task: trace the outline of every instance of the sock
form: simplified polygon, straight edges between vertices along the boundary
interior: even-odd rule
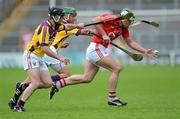
[[[53,75],[55,76],[51,76],[52,81],[55,82],[60,80],[62,78],[58,75]]]
[[[112,99],[116,98],[116,92],[115,91],[111,91],[108,93],[108,97]]]
[[[13,100],[16,104],[19,98],[23,92],[29,85],[29,83],[23,83],[25,84],[20,84],[20,85],[16,87],[16,89],[15,93],[13,97]]]
[[[67,84],[66,85],[66,80],[62,79],[58,81],[57,80],[55,84],[57,88],[61,88],[66,86]]]
[[[22,88],[22,84],[18,83],[16,86],[15,93],[13,97],[14,102],[17,103],[17,102],[23,91]]]
[[[20,99],[17,105],[20,107],[24,107],[25,101],[21,100]]]
[[[22,90],[24,91],[29,85],[29,83],[26,83],[22,84]]]

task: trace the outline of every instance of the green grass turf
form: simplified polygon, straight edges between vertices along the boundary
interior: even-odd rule
[[[107,105],[107,98],[108,82],[107,78],[109,75],[108,71],[100,71],[91,84],[83,84],[74,86],[70,86],[63,89],[55,95],[51,102],[48,98],[48,89],[44,90],[40,90],[36,91],[25,105],[27,112],[23,113],[16,113],[9,110],[7,103],[12,95],[15,85],[16,81],[21,81],[25,79],[26,75],[23,69],[18,68],[8,69],[0,69],[0,119],[180,119],[180,67],[156,66],[125,66],[123,71],[120,75],[118,87],[117,91],[119,96],[124,100],[128,101],[128,106],[119,108],[117,107],[111,107]],[[83,73],[83,67],[70,67],[71,73]]]

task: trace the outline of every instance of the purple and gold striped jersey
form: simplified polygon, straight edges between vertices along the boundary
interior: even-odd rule
[[[62,45],[66,38],[70,35],[77,35],[77,36],[81,33],[81,29],[76,29],[78,28],[71,30],[67,31],[65,30],[58,32],[57,33],[53,42],[52,45],[53,46],[57,49],[60,49]]]
[[[41,46],[49,46],[52,42],[52,41],[55,37],[58,31],[59,33],[60,31],[65,29],[65,26],[64,25],[60,25],[55,28],[54,28],[49,20],[44,20],[36,29],[30,43],[29,43],[27,47],[27,51],[32,52],[37,55],[37,56],[42,57],[44,56],[44,52],[42,51]]]

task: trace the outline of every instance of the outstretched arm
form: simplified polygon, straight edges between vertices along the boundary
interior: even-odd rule
[[[157,57],[156,54],[153,49],[147,49],[138,44],[137,42],[133,41],[131,37],[127,37],[129,38],[126,38],[127,45],[133,49],[142,53],[147,56],[151,58],[153,58]]]
[[[68,30],[66,31],[71,30],[77,28],[84,28],[84,23],[74,24],[73,24],[67,23],[69,24],[64,24],[65,26],[65,30]]]
[[[90,33],[95,33],[95,30],[94,29],[90,29],[84,28],[85,29],[81,29],[81,31],[79,35],[90,35]]]

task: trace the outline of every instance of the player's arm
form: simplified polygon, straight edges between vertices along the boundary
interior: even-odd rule
[[[102,36],[104,40],[110,41],[109,40],[111,39],[109,37],[106,33],[102,27],[102,25],[100,24],[94,26],[96,27],[96,28]],[[94,23],[101,22],[102,21],[100,17],[94,17],[96,18],[92,19],[93,24]]]
[[[75,36],[82,35],[89,35],[87,36],[92,35],[89,33],[94,33],[95,31],[96,30],[86,28],[80,29],[81,28],[77,29],[74,29],[70,31],[67,31],[67,35],[77,35]]]
[[[53,52],[51,50],[47,45],[43,44],[41,44],[41,48],[43,52],[49,56],[57,59],[60,60],[62,58],[57,54],[56,54]]]
[[[122,32],[122,36],[126,42],[129,47],[137,51],[142,53],[143,54],[144,54],[149,57],[152,58],[156,57],[156,55],[153,51],[153,49],[147,49],[143,47],[133,40],[130,34],[128,29],[123,29]]]
[[[90,35],[90,32],[95,32],[95,30],[91,29],[83,28],[85,29],[75,29],[67,31],[66,30],[66,35],[77,35],[75,36],[82,35]],[[62,44],[61,48],[67,48],[69,45],[69,43],[65,42],[67,43]],[[56,35],[56,38],[54,39],[63,39],[61,38],[60,37],[61,35]],[[59,37],[58,37],[58,36],[59,36]]]
[[[55,53],[47,46],[41,46],[43,52],[49,56],[54,58],[65,63],[65,64],[69,64],[70,61],[68,61],[70,60],[64,57],[61,57],[61,56]]]
[[[134,40],[133,41],[131,37],[129,37],[124,40],[126,41],[128,46],[131,48],[144,54],[146,51],[147,53],[147,49],[146,49],[141,46],[136,42]]]
[[[128,37],[124,40],[126,41],[128,46],[133,49],[142,53],[147,56],[151,58],[155,58],[156,56],[156,55],[153,51],[155,50],[151,49],[147,49],[143,47],[133,40],[132,37]]]
[[[90,33],[95,33],[95,30],[93,29],[89,29],[85,28],[80,30],[82,31],[78,34],[81,35],[90,35]]]
[[[62,57],[61,57],[57,54],[52,51],[51,50],[48,46],[48,41],[49,43],[48,39],[49,40],[48,34],[49,36],[48,32],[49,33],[47,29],[47,26],[44,26],[42,31],[42,35],[40,40],[42,41],[40,42],[41,44],[40,43],[42,51],[49,56],[57,59],[63,62],[65,62],[65,64],[68,64],[69,63],[69,59]]]
[[[82,35],[90,35],[90,32],[95,32],[95,30],[86,28],[80,29],[82,28],[76,29],[78,28],[72,30],[66,31],[66,35],[69,35],[67,36],[72,35],[77,35],[75,36]]]
[[[84,23],[74,24],[69,23],[65,24],[61,24],[58,29],[58,32],[65,30],[66,32],[69,31],[70,31],[77,28],[84,28]]]
[[[77,28],[84,28],[84,23],[75,24],[67,23],[69,24],[64,24],[65,28],[66,32],[67,31]]]

